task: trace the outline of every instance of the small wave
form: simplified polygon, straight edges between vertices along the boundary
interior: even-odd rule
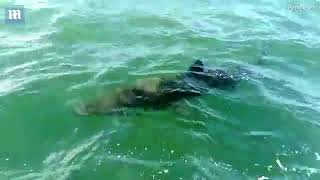
[[[288,176],[296,177],[298,176],[302,178],[302,177],[306,178],[315,177],[319,175],[320,175],[320,169],[312,167],[305,166],[299,165],[286,165],[286,166],[277,158],[276,162],[279,167],[282,171],[287,172]]]
[[[3,75],[7,75],[6,74],[18,71],[25,70],[27,68],[29,68],[33,66],[34,65],[38,64],[40,62],[34,61],[30,62],[29,62],[15,66],[11,67],[9,67],[3,70]]]
[[[250,131],[244,134],[247,136],[258,137],[279,137],[279,136],[276,132],[270,131]]]
[[[23,79],[7,79],[5,80],[0,80],[0,96],[3,96],[9,93],[13,93],[12,92],[24,89],[24,87],[23,86],[29,82]]]
[[[235,169],[233,169],[231,165],[215,161],[213,158],[201,157],[189,156],[185,159],[188,159],[188,162],[197,169],[197,172],[193,175],[193,179],[221,179],[219,178],[226,179],[247,179],[248,177],[244,174],[240,172]]]
[[[13,171],[7,172],[8,177],[16,179],[27,180],[40,179],[38,180],[45,179],[49,179],[53,178],[55,179],[64,180],[69,178],[73,171],[78,170],[84,165],[88,159],[93,157],[96,150],[101,146],[108,144],[108,137],[117,131],[113,131],[107,132],[101,131],[76,146],[69,149],[51,153],[43,162],[44,167],[42,170],[38,171],[27,172],[23,171]]]
[[[168,162],[170,161],[165,162],[163,161],[161,162],[157,161],[145,160],[134,158],[127,157],[124,155],[109,155],[102,159],[109,160],[119,162],[126,164],[136,165],[148,167],[155,168],[159,168],[163,166],[172,164],[174,162]]]
[[[185,134],[190,136],[190,137],[196,141],[203,141],[209,144],[217,142],[209,135],[209,134],[201,132],[195,131],[191,129],[189,130],[185,130],[184,132]]]

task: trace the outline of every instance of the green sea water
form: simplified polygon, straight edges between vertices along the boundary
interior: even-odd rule
[[[249,1],[245,0],[193,0],[187,1],[105,0],[17,0],[13,1],[0,1],[0,167],[0,180],[129,180],[170,179],[174,180],[257,179],[320,179],[320,11],[320,3],[315,0],[278,1],[266,0]],[[80,116],[72,113],[72,106],[77,102],[98,98],[118,87],[132,84],[135,80],[176,74],[187,69],[194,59],[201,59],[212,68],[242,69],[236,72],[243,80],[233,91],[212,90],[209,95],[181,101],[169,109],[156,111],[135,109],[122,116]],[[24,5],[26,12],[26,21],[24,25],[4,25],[4,6]]]

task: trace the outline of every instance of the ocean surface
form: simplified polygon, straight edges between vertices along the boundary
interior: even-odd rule
[[[320,2],[299,0],[254,0],[191,0],[187,1],[169,0],[158,1],[134,0],[18,0],[0,2],[0,180],[139,180],[164,179],[181,180],[250,179],[295,180],[320,179]],[[86,102],[100,97],[116,88],[133,84],[135,80],[172,75],[186,70],[195,59],[201,59],[211,68],[227,68],[243,79],[235,89],[228,91],[214,89],[206,96],[180,101],[174,106],[164,110],[150,110],[136,109],[120,116],[78,116],[71,111],[76,102]],[[25,25],[4,25],[4,6],[25,5]]]

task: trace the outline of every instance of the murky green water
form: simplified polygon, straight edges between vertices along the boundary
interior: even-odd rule
[[[26,7],[26,22],[24,26],[0,25],[0,179],[36,180],[139,179],[255,179],[266,177],[273,179],[320,179],[320,174],[320,43],[320,3],[315,1],[280,1],[262,0],[253,2],[228,0],[222,1],[162,1],[124,0],[120,1],[86,0],[20,1],[0,2],[1,6],[20,3]],[[207,96],[182,101],[168,110],[154,111],[137,110],[138,114],[123,116],[80,117],[71,112],[71,103],[98,97],[118,86],[130,84],[137,79],[164,76],[185,70],[197,58],[203,59],[210,67],[241,67],[244,79],[234,91],[214,90]],[[294,4],[316,7],[311,10],[290,11]]]

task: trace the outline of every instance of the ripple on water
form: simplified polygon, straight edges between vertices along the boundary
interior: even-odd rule
[[[3,96],[9,93],[19,90],[23,89],[23,86],[26,82],[25,83],[23,79],[18,80],[18,79],[8,79],[4,80],[0,80],[0,96]]]
[[[47,158],[43,162],[43,170],[25,171],[19,171],[10,170],[6,172],[7,176],[11,178],[18,179],[28,180],[29,179],[53,179],[51,178],[62,180],[69,179],[73,171],[78,170],[91,158],[95,155],[96,150],[102,146],[107,145],[109,140],[108,137],[117,131],[113,131],[107,132],[102,131],[85,140],[73,147],[69,149],[62,150],[58,152],[53,152],[49,154]]]
[[[211,157],[212,158],[204,157],[200,157],[190,156],[186,158],[190,164],[190,165],[195,167],[198,171],[193,175],[193,179],[221,179],[219,178],[226,179],[247,179],[249,178],[246,174],[239,172],[235,169],[233,169],[231,165],[225,163],[217,162]]]

